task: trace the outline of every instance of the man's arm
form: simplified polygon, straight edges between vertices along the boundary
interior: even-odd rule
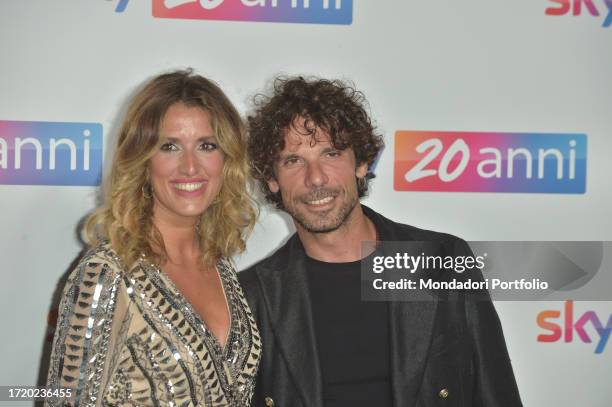
[[[467,292],[465,296],[465,311],[468,334],[470,335],[474,350],[473,361],[475,372],[473,390],[473,407],[515,407],[522,406],[518,389],[506,345],[500,320],[487,290]],[[462,240],[457,238],[453,243],[453,251],[455,256],[474,256],[468,244]],[[470,277],[475,280],[483,280],[482,272],[478,271],[470,272]]]

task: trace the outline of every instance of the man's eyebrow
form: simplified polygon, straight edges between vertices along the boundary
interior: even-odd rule
[[[280,153],[278,156],[277,161],[281,161],[285,160],[289,158],[296,158],[300,157],[296,154],[294,153]]]

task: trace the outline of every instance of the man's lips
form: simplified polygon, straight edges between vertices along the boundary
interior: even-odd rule
[[[338,194],[336,191],[321,191],[318,193],[314,193],[306,195],[301,197],[300,201],[304,204],[311,208],[324,208],[333,204]]]
[[[305,202],[306,204],[315,206],[324,205],[333,201],[336,198],[333,196],[329,196],[327,197],[314,200],[306,201]]]

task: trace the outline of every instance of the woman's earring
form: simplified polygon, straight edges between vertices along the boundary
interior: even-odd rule
[[[144,198],[148,199],[152,198],[152,187],[150,183],[146,182],[142,187],[142,194]]]

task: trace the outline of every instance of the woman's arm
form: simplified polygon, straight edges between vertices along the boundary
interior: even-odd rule
[[[127,310],[125,287],[122,281],[119,265],[113,261],[109,261],[99,256],[86,256],[71,274],[66,284],[59,310],[59,316],[53,343],[53,347],[46,387],[71,389],[71,398],[65,400],[59,399],[47,399],[46,406],[99,406],[107,382],[117,356],[118,338]]]

